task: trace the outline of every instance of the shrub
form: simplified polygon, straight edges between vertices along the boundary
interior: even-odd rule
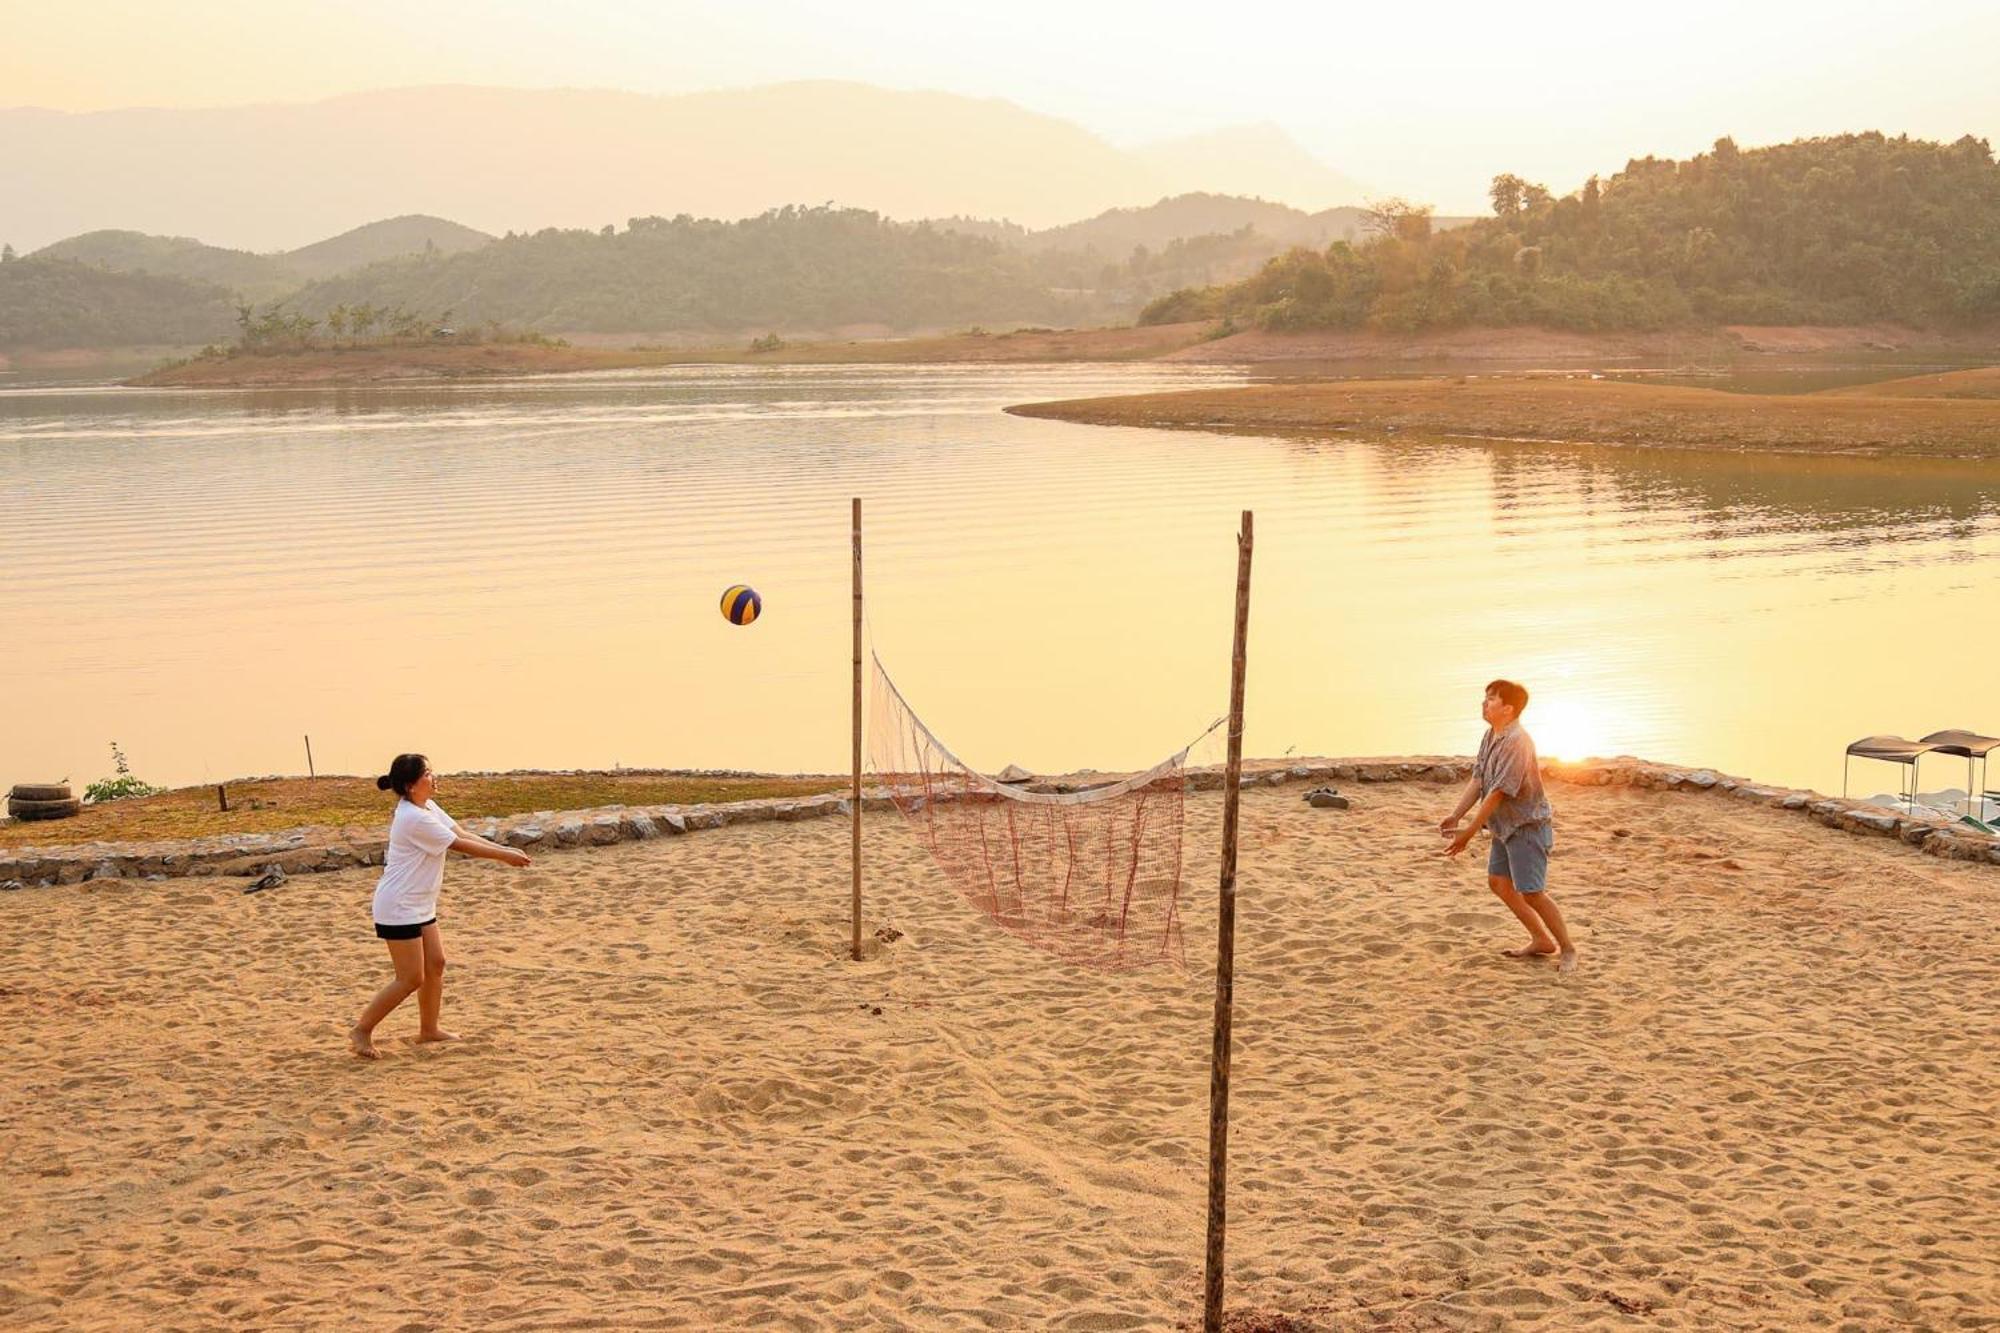
[[[150,796],[162,790],[147,783],[132,773],[127,759],[118,743],[113,741],[111,747],[116,775],[90,784],[85,789],[85,799],[88,803],[97,804],[123,799]]]

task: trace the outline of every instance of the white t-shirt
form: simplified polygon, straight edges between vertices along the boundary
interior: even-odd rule
[[[425,923],[435,917],[448,849],[459,835],[455,821],[432,800],[420,807],[405,799],[399,801],[394,813],[384,861],[384,870],[373,899],[373,920],[382,925],[409,925]]]

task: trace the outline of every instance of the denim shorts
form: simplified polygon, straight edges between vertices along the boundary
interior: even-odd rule
[[[1519,827],[1505,839],[1496,835],[1491,839],[1487,875],[1511,880],[1515,889],[1525,895],[1545,890],[1548,859],[1554,844],[1552,821],[1542,820]]]

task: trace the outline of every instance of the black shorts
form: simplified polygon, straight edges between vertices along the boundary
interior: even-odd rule
[[[378,938],[386,940],[410,940],[420,938],[423,928],[437,923],[434,917],[424,922],[409,924],[386,924],[378,922],[374,926]]]

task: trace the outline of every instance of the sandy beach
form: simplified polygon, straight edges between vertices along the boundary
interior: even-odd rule
[[[447,1022],[468,1040],[417,1049],[411,1012],[384,1024],[380,1063],[351,1059],[341,1030],[388,968],[367,924],[373,869],[304,876],[255,896],[238,879],[118,880],[0,895],[0,1050],[9,1231],[0,1318],[8,1328],[1171,1328],[1198,1317],[1219,795],[1189,797],[1188,971],[1106,976],[1075,970],[998,932],[959,901],[894,815],[869,816],[867,929],[902,935],[846,961],[846,821],[772,823],[544,856],[524,872],[457,861],[446,879]],[[1449,788],[1399,782],[1357,788],[1352,812],[1312,811],[1292,788],[1245,793],[1238,928],[1228,1304],[1254,1328],[1967,1328],[2000,1324],[2000,936],[1993,910],[2000,872],[1701,793],[1560,787],[1552,883],[1584,956],[1574,978],[1499,956],[1518,928],[1483,886],[1481,862],[1432,856]]]
[[[1835,391],[1753,395],[1716,389],[1566,376],[1495,375],[1382,380],[1319,380],[1024,404],[1008,407],[1009,413],[1092,424],[1322,438],[1353,432],[1451,439],[1875,457],[1993,461],[2000,456],[2000,409],[1993,398],[1996,372],[1991,367],[1941,374],[1927,374]]]

